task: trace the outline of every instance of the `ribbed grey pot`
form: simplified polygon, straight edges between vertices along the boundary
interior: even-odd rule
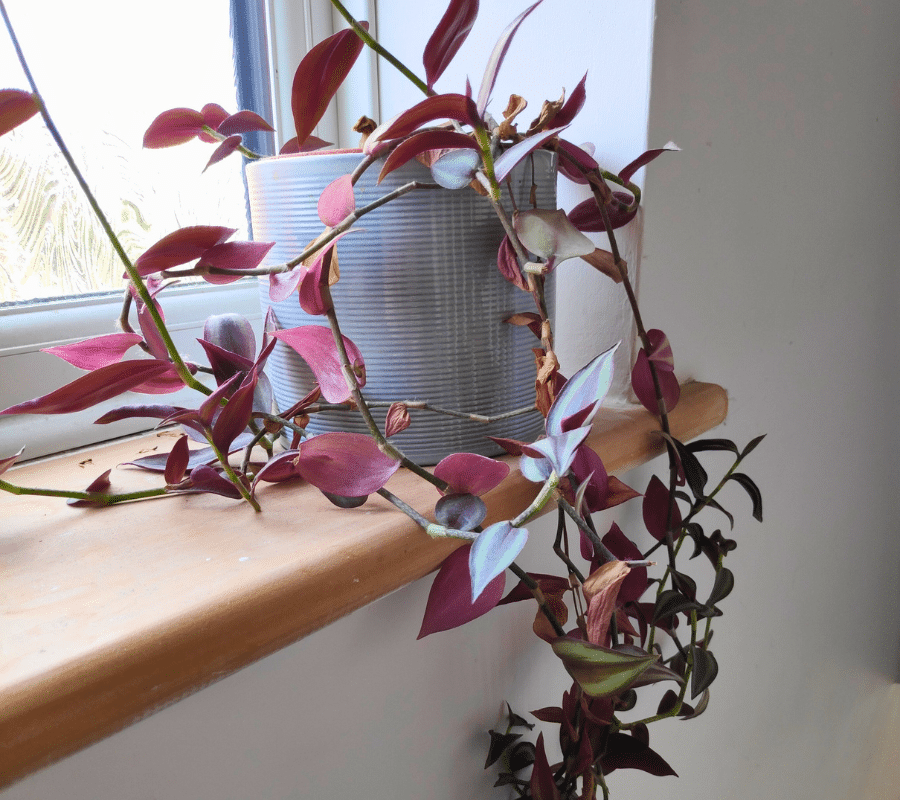
[[[467,187],[459,190],[415,191],[368,214],[356,224],[364,230],[344,237],[337,246],[341,278],[331,291],[343,334],[355,343],[365,359],[367,382],[362,392],[369,401],[420,400],[444,408],[491,416],[533,404],[535,368],[532,350],[538,343],[528,329],[503,323],[513,313],[535,310],[532,297],[501,278],[495,262],[504,233],[488,201]],[[267,158],[246,166],[254,240],[276,242],[266,259],[268,264],[284,263],[299,254],[324,229],[316,211],[319,193],[338,176],[352,172],[362,156],[356,152]],[[532,440],[542,431],[542,418],[535,412],[486,425],[424,411],[411,410],[412,426],[390,440],[414,460],[425,465],[434,464],[450,453],[463,451],[495,456],[501,451],[487,436]],[[280,342],[266,365],[279,408],[287,408],[315,386],[311,371],[295,352]],[[517,169],[512,177],[518,207],[527,208],[534,178],[539,208],[556,208],[555,155],[541,150]],[[375,184],[380,165],[371,167],[355,187],[357,208],[412,180],[432,181],[429,171],[414,161]],[[327,324],[324,317],[309,316],[300,308],[297,296],[273,305],[268,295],[268,280],[260,279],[260,293],[264,311],[272,304],[281,327]],[[357,412],[328,412],[314,415],[308,429],[313,434],[337,430],[367,432]],[[382,425],[386,408],[373,412]],[[548,304],[553,300],[552,286],[548,286]]]

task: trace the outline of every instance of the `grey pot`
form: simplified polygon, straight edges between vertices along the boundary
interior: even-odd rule
[[[534,403],[535,366],[532,350],[539,343],[527,328],[503,323],[513,313],[535,310],[532,297],[503,280],[496,266],[497,251],[504,233],[488,201],[467,187],[459,190],[430,190],[411,193],[368,214],[356,224],[364,230],[344,237],[337,246],[341,278],[331,291],[343,334],[355,343],[365,359],[367,382],[362,392],[369,401],[420,400],[448,409],[493,416]],[[276,242],[264,263],[281,264],[295,256],[324,229],[316,211],[320,192],[337,177],[352,172],[362,156],[357,151],[270,158],[248,164],[247,173],[254,240]],[[501,451],[487,436],[532,440],[542,432],[543,418],[536,412],[487,424],[412,409],[410,427],[390,440],[412,459],[424,465],[435,464],[447,454],[464,451],[494,456]],[[279,408],[287,408],[315,386],[311,371],[294,351],[279,342],[266,366]],[[519,208],[531,208],[529,197],[534,177],[539,208],[556,208],[555,155],[540,150],[513,173],[514,191]],[[394,172],[377,186],[378,165],[371,167],[355,187],[357,208],[412,180],[432,181],[429,171],[415,161]],[[327,324],[325,319],[304,313],[295,295],[275,305],[269,300],[267,279],[260,279],[260,295],[264,311],[272,305],[282,328]],[[368,432],[357,412],[327,412],[314,415],[307,430],[314,434],[337,430]],[[387,408],[377,408],[373,414],[382,425]],[[552,310],[552,282],[548,281],[548,301]]]

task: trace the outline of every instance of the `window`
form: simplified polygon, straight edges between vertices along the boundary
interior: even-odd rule
[[[172,230],[189,224],[222,224],[239,229],[234,238],[248,238],[246,202],[240,160],[233,157],[201,173],[212,149],[200,141],[157,152],[141,148],[142,133],[156,114],[175,105],[197,108],[214,101],[236,111],[235,75],[240,103],[271,117],[263,0],[231,0],[231,18],[222,0],[167,0],[129,11],[126,31],[117,0],[53,6],[53,23],[48,27],[46,6],[25,0],[8,0],[8,10],[37,83],[56,123],[132,257]],[[39,349],[111,332],[120,307],[122,267],[40,119],[36,117],[0,141],[0,408],[46,393],[82,373]],[[98,407],[59,417],[20,416],[0,418],[0,453],[11,453],[27,442],[27,458],[147,428],[146,420],[98,427],[91,424],[106,409]],[[193,354],[204,317],[227,309],[259,318],[255,281],[220,287],[203,284],[166,291],[164,307],[181,350]],[[5,33],[0,39],[0,64],[8,86],[28,87]],[[271,153],[273,144],[258,137],[252,146]]]

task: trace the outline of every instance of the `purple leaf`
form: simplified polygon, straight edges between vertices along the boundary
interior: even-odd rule
[[[303,268],[294,268],[286,272],[280,273],[271,273],[269,276],[269,296],[273,303],[280,302],[288,298],[297,288],[304,274]]]
[[[244,270],[255,269],[264,259],[275,243],[240,241],[242,242],[225,242],[215,245],[203,253],[197,267],[210,267],[235,270]],[[237,274],[231,275],[209,274],[204,274],[203,277],[207,282],[218,285],[232,283],[244,276]]]
[[[203,339],[221,349],[237,355],[248,362],[247,371],[256,353],[256,340],[252,326],[246,318],[236,313],[226,313],[226,314],[210,316],[204,324]]]
[[[11,468],[24,451],[24,446],[17,453],[10,457],[0,459],[0,475],[1,475]]]
[[[649,533],[658,540],[663,540],[668,530],[676,531],[681,528],[682,521],[681,514],[677,504],[673,500],[672,507],[671,523],[667,525],[669,512],[670,496],[669,490],[655,474],[651,479],[645,493],[642,508],[642,512],[644,523]]]
[[[299,300],[301,307],[308,315],[321,315],[326,313],[333,307],[328,286],[328,277],[331,270],[332,258],[334,258],[334,249],[340,239],[361,229],[352,228],[343,232],[334,238],[314,256],[314,261],[308,269],[298,268],[301,273],[298,289]]]
[[[593,198],[589,198],[575,206],[568,214],[568,218],[576,228],[583,232],[605,232],[605,224]],[[613,230],[623,227],[636,216],[638,207],[629,208],[635,199],[629,194],[614,191],[613,196],[618,202],[607,207],[608,212]],[[625,208],[619,204],[624,204]]]
[[[126,361],[99,368],[44,396],[15,405],[0,412],[0,415],[19,414],[56,414],[69,413],[85,409],[135,388],[141,384],[168,371],[171,365],[157,360],[139,359]]]
[[[169,367],[154,377],[134,387],[133,391],[141,393],[152,394],[168,394],[179,390],[185,386],[175,367],[168,362],[165,362]]]
[[[140,299],[136,304],[138,309],[137,313],[139,325],[143,334],[143,338],[151,354],[154,358],[164,361],[168,361],[168,352],[164,341],[147,307]],[[154,301],[157,309],[162,317],[162,310],[157,302]]]
[[[124,419],[137,418],[146,418],[165,419],[188,409],[167,405],[131,405],[121,407],[108,412],[96,420],[93,424],[107,424]]]
[[[677,777],[677,774],[663,758],[640,739],[617,731],[608,737],[606,751],[600,760],[600,765],[604,774],[608,774],[616,769],[623,768],[638,769],[659,777],[672,775]]]
[[[477,107],[478,115],[482,116],[488,104],[500,68],[514,36],[523,21],[543,0],[538,0],[534,4],[517,16],[503,32],[491,53],[478,96]]]
[[[424,132],[411,136],[394,149],[385,161],[378,178],[379,183],[390,173],[422,153],[435,150],[454,150],[463,149],[473,151],[477,151],[477,145],[471,137],[464,134],[451,131],[434,130]],[[480,160],[476,155],[476,164]]]
[[[557,143],[557,149],[567,156],[560,157],[558,165],[560,173],[577,184],[588,185],[588,180],[583,174],[592,170],[599,170],[599,164],[586,150],[560,137]]]
[[[152,472],[164,473],[169,456],[166,452],[143,457],[118,465],[122,466],[133,466],[140,469]],[[215,462],[217,458],[211,446],[190,450],[186,470],[191,470],[198,466]]]
[[[219,126],[229,115],[227,111],[219,105],[214,103],[210,103],[203,106],[201,110],[201,114],[205,125],[216,131]],[[199,139],[206,143],[217,143],[218,139],[203,131],[199,132]]]
[[[105,493],[111,484],[109,477],[112,469],[108,469],[96,478],[85,490],[86,493]],[[89,507],[102,506],[104,503],[92,500],[71,498],[66,501],[68,506],[77,507]]]
[[[365,150],[369,153],[369,148],[377,142],[382,142],[407,136],[423,125],[438,120],[450,119],[460,123],[475,126],[479,120],[472,99],[464,95],[451,93],[435,95],[425,99],[375,130],[368,139]]]
[[[554,779],[553,772],[549,764],[545,749],[542,731],[538,736],[535,748],[535,758],[529,784],[530,796],[536,800],[560,800],[560,795]]]
[[[143,140],[143,147],[150,149],[157,149],[173,146],[187,142],[199,135],[202,131],[205,123],[203,114],[195,110],[186,108],[176,108],[163,112],[155,118],[146,131]]]
[[[472,602],[475,603],[493,579],[504,572],[523,548],[528,538],[528,531],[524,528],[514,528],[508,520],[494,524],[485,529],[472,544],[469,556],[469,567],[472,583]]]
[[[142,337],[135,333],[118,333],[105,335],[66,345],[41,349],[42,351],[59,357],[76,367],[85,370],[94,370],[120,361],[128,349],[142,341]]]
[[[497,259],[498,269],[503,277],[518,288],[524,291],[528,290],[527,282],[522,273],[519,266],[518,260],[508,235],[504,237],[498,250],[498,255]]]
[[[614,370],[614,355],[620,343],[618,343],[596,357],[569,379],[554,401],[547,415],[546,430],[551,435],[562,433],[564,420],[593,405],[596,412],[608,392],[612,382]],[[594,414],[583,420],[583,424],[587,424]]]
[[[304,312],[312,316],[324,315],[333,308],[330,293],[327,289],[327,278],[333,253],[333,249],[329,248],[316,256],[315,260],[310,268],[302,271],[302,276],[299,283],[298,290],[299,303]]]
[[[142,277],[147,275],[174,267],[200,258],[205,252],[229,238],[237,230],[218,226],[190,226],[178,230],[166,236],[154,244],[138,258],[134,265]]]
[[[0,90],[0,136],[4,135],[20,125],[39,112],[39,106],[36,96],[23,90],[9,89]]]
[[[466,493],[478,496],[486,493],[496,487],[508,476],[510,469],[506,463],[473,453],[455,453],[444,458],[433,470],[434,475],[447,483],[451,489],[451,493]]]
[[[647,354],[642,347],[638,353],[631,375],[632,386],[636,395],[643,406],[653,414],[659,415],[659,406],[654,385]],[[680,398],[680,385],[671,368],[660,367],[656,370],[665,409],[667,414],[672,411]]]
[[[296,137],[289,139],[282,147],[279,152],[280,155],[315,151],[332,145],[332,143],[315,136],[311,135],[306,138],[301,147]]]
[[[629,182],[637,170],[653,161],[659,156],[665,152],[680,151],[680,148],[672,142],[668,142],[664,147],[647,151],[640,156],[620,171],[619,176],[624,182]]]
[[[631,560],[640,560],[642,556],[640,549],[627,538],[616,523],[612,523],[610,529],[601,541],[617,558],[624,561]],[[633,567],[620,588],[618,597],[621,606],[630,601],[636,602],[647,588],[647,567]]]
[[[432,176],[436,183],[445,189],[454,190],[461,189],[467,186],[475,179],[477,170],[481,164],[481,155],[477,150],[467,149],[450,150],[436,160],[431,166]]]
[[[328,227],[335,227],[346,219],[349,215],[355,211],[356,206],[351,174],[339,176],[324,189],[319,198],[317,209],[320,220]]]
[[[190,455],[188,444],[188,436],[182,435],[176,441],[167,457],[164,473],[165,480],[168,485],[173,485],[181,482],[189,465]]]
[[[341,403],[346,401],[351,395],[344,377],[337,348],[330,329],[326,327],[311,325],[276,331],[272,335],[291,347],[305,360],[312,370],[327,402],[332,403]],[[342,340],[359,387],[363,387],[365,383],[365,370],[363,358],[357,347],[344,335]],[[338,491],[334,493],[355,496],[351,493]]]
[[[471,531],[483,522],[487,514],[487,508],[484,501],[472,494],[464,493],[447,494],[440,498],[434,507],[435,518],[438,523],[447,527],[459,530]]]
[[[501,183],[526,156],[562,131],[565,127],[558,127],[526,138],[504,151],[496,160],[494,164],[495,179]]]
[[[370,494],[383,487],[399,466],[399,462],[381,452],[373,439],[367,435],[342,432],[331,432],[315,436],[303,442],[296,460],[296,471],[307,481],[321,490],[334,494],[352,497],[359,497]]]
[[[198,491],[215,494],[234,499],[241,499],[242,495],[237,487],[211,466],[201,465],[193,469],[190,474],[190,478],[193,488]]]
[[[239,373],[237,373],[216,388],[203,402],[197,411],[188,411],[188,418],[192,415],[203,425],[210,427],[222,408],[222,401],[231,396],[244,377]],[[172,418],[172,421],[181,421],[182,414]]]
[[[585,445],[578,448],[571,466],[572,474],[579,483],[579,488],[585,485],[584,501],[589,512],[593,513],[606,508],[609,481],[608,474],[600,458],[593,449]]]
[[[299,473],[296,471],[294,461],[299,453],[297,449],[290,449],[282,452],[272,458],[257,472],[250,492],[254,494],[259,481],[270,482],[282,482],[300,477]]]
[[[227,452],[232,443],[237,437],[248,425],[253,409],[254,393],[258,378],[257,372],[253,371],[244,381],[238,389],[232,394],[224,408],[220,411],[212,429],[212,439],[215,446],[222,452]]]
[[[467,37],[475,21],[479,7],[479,0],[452,0],[428,42],[424,51],[423,59],[428,87],[430,90],[449,64]]]
[[[502,573],[492,580],[474,603],[472,597],[471,578],[469,572],[469,557],[471,545],[465,544],[449,555],[442,564],[431,587],[421,628],[417,638],[420,639],[433,633],[452,629],[460,626],[485,614],[497,605],[504,591],[505,577]]]
[[[363,42],[352,29],[347,28],[324,40],[311,49],[301,61],[294,75],[291,96],[291,105],[298,141],[305,142],[327,109],[330,102],[357,59],[363,47]],[[368,22],[360,22],[361,26],[368,30]]]
[[[203,339],[198,339],[206,354],[218,386],[238,373],[248,373],[253,366],[253,362],[243,357],[215,345]]]
[[[237,150],[242,143],[242,139],[240,135],[232,135],[223,140],[214,151],[203,170],[204,172],[211,166],[223,160]]]
[[[648,354],[648,358],[655,364],[658,369],[670,372],[674,370],[674,359],[671,346],[666,336],[661,330],[655,329],[651,329],[647,331],[647,337],[650,343],[651,350]]]
[[[265,120],[253,111],[246,110],[242,110],[222,120],[216,128],[217,132],[231,138],[232,135],[255,131],[274,131],[274,128]]]
[[[585,74],[557,114],[553,117],[552,121],[555,126],[568,126],[574,119],[583,107],[586,99],[586,92],[585,88],[587,73]]]

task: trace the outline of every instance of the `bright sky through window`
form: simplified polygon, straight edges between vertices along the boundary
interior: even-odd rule
[[[224,225],[240,229],[236,237],[246,238],[245,205],[239,158],[233,157],[202,172],[215,146],[195,142],[173,149],[146,151],[141,148],[143,132],[159,112],[176,106],[198,108],[215,101],[230,112],[236,111],[228,5],[222,0],[157,0],[153,3],[124,3],[119,0],[87,0],[77,3],[6,0],[7,9],[48,108],[129,254],[135,259],[146,247],[178,227],[194,224]],[[38,116],[0,140],[0,303],[119,289],[123,270]],[[0,34],[0,84],[5,88],[29,88],[4,29]]]

